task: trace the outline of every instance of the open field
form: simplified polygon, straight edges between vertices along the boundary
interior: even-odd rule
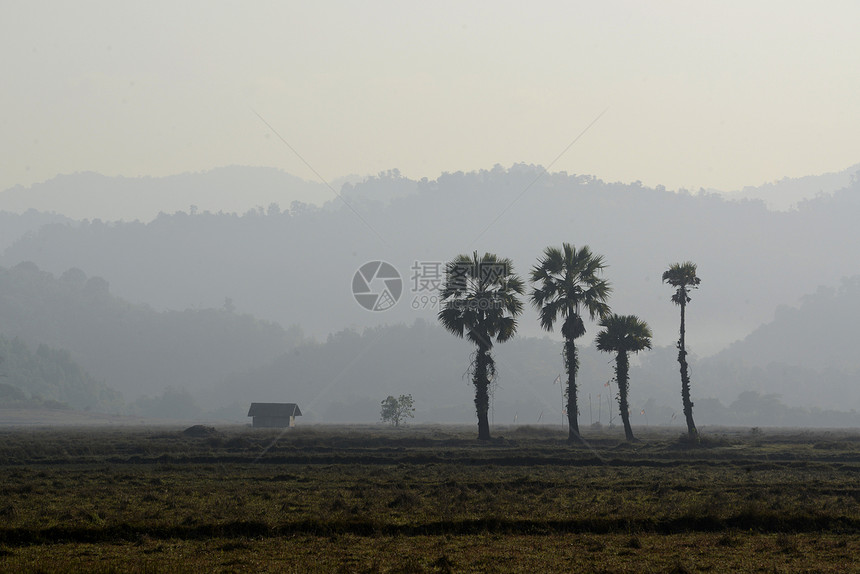
[[[605,572],[844,571],[860,570],[860,433],[844,431],[707,430],[703,444],[691,448],[678,439],[678,430],[639,430],[643,442],[626,446],[617,430],[587,433],[588,445],[569,446],[560,431],[529,427],[500,428],[492,442],[479,444],[471,427],[356,428],[314,426],[284,432],[233,426],[191,437],[178,428],[0,429],[0,571],[325,571],[368,572],[531,571],[576,570]]]
[[[176,422],[163,419],[148,419],[144,417],[127,416],[90,412],[83,412],[71,409],[21,408],[7,408],[4,404],[0,409],[0,429],[7,427],[34,427],[57,426],[68,427],[72,426],[83,427],[106,426],[112,427],[145,426],[176,426]]]

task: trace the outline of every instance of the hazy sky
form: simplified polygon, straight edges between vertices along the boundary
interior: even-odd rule
[[[0,95],[0,189],[42,181],[61,173],[90,170],[109,175],[164,175],[234,164],[275,166],[309,180],[316,177],[256,116],[257,112],[327,180],[350,174],[372,174],[394,168],[415,178],[524,162],[548,165],[605,109],[605,114],[552,167],[552,171],[593,174],[605,180],[642,181],[648,185],[729,190],[782,178],[838,171],[860,161],[860,2],[529,2],[222,2],[52,2],[0,1],[0,60],[4,83]]]

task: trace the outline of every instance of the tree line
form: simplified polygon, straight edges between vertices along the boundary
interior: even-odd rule
[[[618,387],[617,399],[627,441],[635,440],[629,420],[628,390],[629,354],[651,348],[652,331],[647,323],[635,315],[619,315],[612,312],[608,302],[613,289],[603,275],[606,265],[602,256],[593,253],[587,245],[578,249],[566,242],[560,248],[548,246],[530,273],[531,289],[527,299],[537,309],[541,328],[551,332],[560,321],[563,340],[563,361],[567,378],[565,395],[569,434],[568,441],[581,441],[578,422],[577,380],[578,365],[576,340],[586,334],[585,317],[598,322],[602,329],[596,336],[597,350],[616,354],[615,375]],[[469,368],[474,386],[479,441],[491,439],[488,415],[490,388],[496,373],[492,353],[493,345],[513,338],[518,326],[517,319],[524,309],[522,297],[526,295],[526,285],[513,268],[511,260],[488,252],[481,256],[476,251],[470,256],[462,253],[446,264],[438,319],[443,327],[458,337],[466,339],[477,347]],[[691,299],[689,292],[700,284],[695,262],[674,263],[662,274],[662,281],[676,289],[670,300],[681,308],[677,358],[680,368],[682,404],[690,439],[696,439],[697,431],[693,418],[685,335],[685,309]]]

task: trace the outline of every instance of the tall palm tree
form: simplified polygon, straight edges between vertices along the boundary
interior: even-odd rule
[[[522,313],[523,305],[519,296],[523,295],[524,285],[519,276],[515,274],[510,260],[488,253],[481,257],[475,252],[472,257],[460,254],[446,265],[444,282],[441,292],[442,306],[437,316],[444,328],[460,337],[464,337],[477,346],[475,357],[470,368],[475,389],[475,403],[478,420],[478,440],[490,440],[490,433],[488,416],[490,380],[495,376],[495,364],[491,354],[494,342],[502,343],[513,337],[517,327],[516,317]]]
[[[651,348],[651,342],[652,332],[646,323],[634,315],[619,316],[615,313],[601,320],[600,326],[604,328],[596,337],[596,346],[598,350],[606,352],[616,352],[616,362],[615,371],[618,388],[618,401],[626,438],[629,442],[635,440],[629,420],[628,392],[629,352],[637,353],[642,350]]]
[[[688,429],[688,433],[691,438],[696,438],[697,431],[692,414],[693,403],[690,397],[690,381],[686,357],[685,336],[685,305],[691,301],[688,291],[698,288],[701,279],[696,275],[697,267],[695,263],[688,261],[686,262],[673,264],[662,274],[662,281],[669,284],[676,289],[671,299],[674,304],[680,305],[680,334],[677,346],[682,386],[682,403]]]
[[[540,325],[550,332],[558,318],[562,319],[561,331],[564,338],[563,354],[567,376],[567,413],[569,424],[569,441],[579,439],[576,375],[578,368],[575,340],[586,333],[582,314],[587,314],[593,320],[607,316],[610,310],[607,302],[611,289],[610,284],[599,276],[606,266],[602,256],[593,254],[587,245],[578,249],[565,242],[561,248],[547,247],[531,273],[531,281],[536,284],[531,293],[531,302],[539,311]]]

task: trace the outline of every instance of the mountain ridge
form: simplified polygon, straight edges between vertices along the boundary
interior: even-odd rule
[[[108,176],[92,171],[60,174],[48,180],[27,186],[18,185],[0,191],[0,211],[22,213],[30,209],[64,216],[73,220],[134,221],[150,221],[160,213],[172,213],[191,210],[241,214],[259,208],[264,209],[274,203],[286,208],[295,202],[319,205],[341,198],[351,201],[389,200],[402,194],[402,190],[380,191],[377,186],[372,196],[362,195],[360,191],[366,181],[396,179],[414,186],[428,179],[410,180],[395,169],[372,176],[347,175],[325,182],[305,179],[274,167],[231,165],[195,172],[186,172],[164,176]],[[705,193],[717,193],[730,200],[763,201],[770,210],[784,211],[795,208],[799,202],[832,193],[850,185],[860,170],[859,163],[840,171],[778,180],[731,191],[708,189]],[[468,173],[492,173],[501,166],[487,170],[478,170]],[[636,186],[637,182],[613,183]],[[531,166],[542,172],[546,171],[542,166]],[[594,176],[583,176],[592,180],[600,180]],[[438,179],[451,174],[443,172]],[[666,189],[659,185],[654,189]]]

